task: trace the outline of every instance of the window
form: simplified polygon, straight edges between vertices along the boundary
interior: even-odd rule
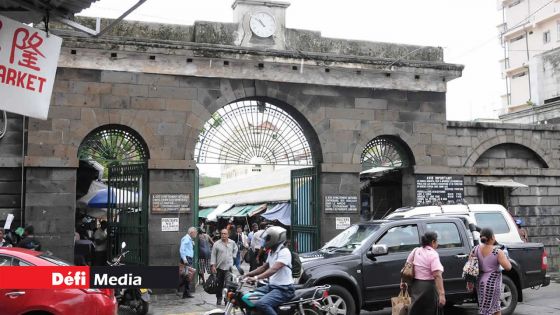
[[[430,224],[427,224],[427,230],[435,232],[438,236],[438,247],[442,248],[446,248],[463,247],[463,245],[457,226],[453,223],[434,223]]]
[[[31,264],[21,260],[14,258],[12,261],[12,266],[31,266]]]
[[[11,264],[11,257],[5,256],[0,256],[0,267],[3,266],[10,266]]]
[[[420,246],[419,240],[418,229],[416,225],[407,225],[401,226],[394,227],[388,230],[375,244],[385,244],[388,248],[388,253],[401,252],[408,252],[416,247]]]
[[[492,228],[493,232],[497,234],[508,233],[510,230],[508,225],[503,216],[501,212],[493,212],[489,213],[475,213],[476,223],[480,228]]]
[[[546,44],[550,42],[551,40],[551,36],[550,31],[545,31],[543,34],[543,43]]]

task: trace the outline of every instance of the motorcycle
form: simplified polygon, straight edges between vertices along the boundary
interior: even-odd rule
[[[135,311],[139,315],[144,315],[148,313],[149,308],[150,294],[153,292],[149,289],[143,288],[121,288],[115,290],[115,297],[117,301],[119,306],[127,306],[131,309]],[[125,265],[121,261],[126,255],[130,251],[123,251],[126,246],[126,242],[122,242],[121,247],[121,253],[111,261],[106,263],[110,266],[120,266]]]
[[[214,315],[253,314],[257,313],[254,308],[255,304],[264,294],[255,290],[257,284],[252,284],[246,279],[242,279],[239,277],[232,276],[233,280],[226,282],[226,288],[223,290],[226,301],[225,309],[214,309],[203,314],[208,315]],[[316,315],[328,313],[330,309],[328,295],[329,285],[322,285],[309,288],[296,288],[294,297],[289,301],[280,305],[276,309],[279,315]]]

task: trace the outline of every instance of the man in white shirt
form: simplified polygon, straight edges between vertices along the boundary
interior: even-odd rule
[[[287,238],[285,228],[274,226],[266,230],[264,235],[264,247],[271,251],[266,262],[260,267],[253,271],[248,273],[245,277],[250,277],[252,281],[257,281],[261,279],[269,278],[269,284],[259,288],[256,290],[265,294],[255,303],[255,308],[266,315],[277,315],[275,308],[283,303],[290,301],[294,296],[294,289],[291,268],[291,252],[284,244]]]
[[[230,271],[234,263],[234,258],[237,254],[238,248],[235,242],[229,238],[229,232],[226,228],[220,231],[221,239],[214,243],[211,253],[211,259],[210,261],[212,274],[216,274],[218,284],[218,288],[216,295],[217,301],[217,305],[221,305],[222,297],[222,290],[224,286],[227,275]]]
[[[266,224],[261,223],[261,227],[259,230],[255,231],[252,237],[250,244],[251,253],[252,251],[250,262],[250,271],[254,270],[261,266],[263,262],[258,259],[262,256],[262,247],[264,243],[264,239],[263,238],[265,231]]]

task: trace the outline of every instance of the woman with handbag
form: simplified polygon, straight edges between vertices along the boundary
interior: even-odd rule
[[[480,244],[476,253],[479,263],[480,273],[477,281],[478,299],[479,310],[478,314],[483,315],[501,315],[500,297],[501,291],[502,275],[500,270],[500,266],[508,272],[512,267],[505,253],[499,248],[492,230],[484,227],[480,233]]]
[[[413,278],[411,285],[411,303],[409,315],[424,315],[437,314],[446,302],[442,274],[444,270],[439,258],[437,251],[437,234],[434,232],[426,232],[421,239],[422,246],[413,250],[409,255],[407,259],[407,263],[403,269],[403,278],[405,275],[405,271],[410,265],[413,269]],[[406,279],[401,279],[401,288],[406,288]]]

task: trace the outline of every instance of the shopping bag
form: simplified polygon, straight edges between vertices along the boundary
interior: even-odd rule
[[[196,269],[189,266],[181,263],[180,265],[179,263],[179,275],[182,277],[186,277],[189,282],[191,282],[193,279],[196,272]]]
[[[411,299],[406,288],[402,289],[397,297],[393,297],[391,298],[392,310],[392,315],[406,315],[408,314],[411,302]]]
[[[467,282],[471,282],[474,283],[478,277],[480,272],[479,261],[476,252],[478,246],[474,248],[473,249],[468,258],[468,259],[463,268],[462,276]]]
[[[406,283],[411,284],[414,279],[414,265],[413,265],[415,253],[416,249],[412,252],[412,261],[410,262],[406,261],[402,269],[401,270],[401,280]]]
[[[217,276],[216,275],[212,273],[208,278],[203,285],[203,288],[206,293],[210,294],[214,294],[218,293],[219,289],[219,285]]]

